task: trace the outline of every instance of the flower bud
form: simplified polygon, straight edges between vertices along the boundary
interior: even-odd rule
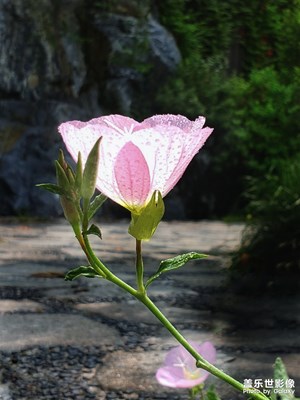
[[[73,226],[79,224],[81,219],[77,208],[73,201],[69,200],[66,196],[60,196],[60,200],[64,213],[66,220]]]
[[[89,200],[93,195],[95,190],[97,177],[98,173],[99,157],[99,147],[101,139],[100,137],[96,142],[88,156],[83,173],[82,184],[81,193],[82,191],[82,197]]]

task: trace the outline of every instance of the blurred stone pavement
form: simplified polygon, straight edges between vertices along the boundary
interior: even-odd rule
[[[82,252],[68,224],[62,220],[45,223],[13,223],[2,219],[0,234],[0,400],[137,399],[188,399],[186,390],[171,390],[157,384],[154,373],[161,364],[168,349],[176,345],[175,341],[145,308],[120,289],[103,280],[81,278],[72,282],[64,282],[64,274],[69,269],[86,263]],[[210,254],[210,258],[190,262],[183,268],[163,276],[150,286],[149,295],[188,340],[200,342],[211,340],[217,348],[217,366],[239,379],[264,379],[272,377],[272,366],[277,356],[282,357],[291,378],[295,379],[296,393],[300,394],[300,334],[300,294],[250,296],[244,293],[233,293],[228,282],[227,266],[230,252],[238,246],[243,225],[203,221],[198,222],[162,222],[152,240],[144,244],[145,272],[148,276],[157,269],[160,261],[183,252],[196,251]],[[134,240],[127,232],[127,223],[123,221],[101,225],[103,240],[96,238],[92,240],[98,256],[120,277],[134,286]],[[215,384],[223,400],[246,398],[225,384],[210,376],[208,382]]]

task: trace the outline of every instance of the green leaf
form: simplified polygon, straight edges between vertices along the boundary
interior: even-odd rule
[[[285,385],[289,378],[284,364],[281,358],[279,357],[275,359],[274,370],[274,381],[277,379],[283,381]],[[291,392],[285,393],[284,394],[284,390],[280,393],[274,393],[274,389],[273,388],[271,395],[271,399],[274,400],[279,400],[277,399],[284,400],[297,400]],[[294,388],[289,389],[294,391]],[[284,387],[283,389],[288,389]]]
[[[276,358],[274,366],[274,379],[284,379],[284,380],[288,379],[288,377],[286,369],[284,364],[281,358],[279,357],[277,358]]]
[[[46,190],[52,193],[60,195],[66,195],[66,191],[62,188],[59,186],[55,184],[50,183],[47,183],[43,184],[37,184],[36,186]]]
[[[189,389],[190,397],[191,400],[196,399],[196,398],[199,393],[202,399],[201,393],[202,394],[203,392],[204,384],[200,384],[198,385],[193,387]]]
[[[105,195],[101,194],[98,195],[97,195],[91,203],[88,210],[88,219],[90,220],[94,215],[107,199],[107,198]]]
[[[177,269],[185,265],[188,261],[196,259],[200,259],[208,257],[207,255],[194,252],[189,252],[172,258],[161,261],[160,265],[156,273],[149,278],[146,284],[146,288],[147,287],[156,279],[163,273],[176,269]]]
[[[86,232],[87,236],[88,235],[92,234],[97,236],[101,239],[102,239],[102,235],[100,230],[99,227],[94,224],[92,224],[88,230]]]
[[[130,225],[128,229],[129,234],[138,240],[149,240],[153,235],[156,229],[164,214],[165,209],[163,199],[161,194],[159,191],[155,191],[146,207],[142,210],[140,214],[131,214],[131,221]]]
[[[69,270],[65,276],[65,280],[70,281],[82,276],[84,277],[91,278],[97,277],[101,278],[102,276],[97,273],[91,266],[81,266],[73,269]]]
[[[96,142],[93,147],[88,156],[83,173],[82,183],[82,187],[81,189],[82,193],[82,197],[89,200],[93,196],[95,189],[98,172],[99,158],[99,150],[100,142],[102,138],[100,137]]]
[[[221,400],[221,399],[217,393],[213,385],[209,387],[205,394],[204,399],[207,400]]]

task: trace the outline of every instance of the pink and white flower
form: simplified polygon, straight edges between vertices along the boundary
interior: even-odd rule
[[[88,155],[98,138],[101,137],[99,171],[96,186],[102,193],[114,201],[125,207],[135,214],[139,214],[148,202],[155,191],[159,190],[164,198],[180,179],[191,160],[203,145],[213,130],[207,127],[203,128],[205,117],[198,117],[194,122],[181,115],[157,115],[146,119],[140,123],[131,118],[119,115],[111,115],[93,119],[87,122],[71,121],[61,124],[59,130],[68,150],[76,162],[80,151],[84,165]]]
[[[191,388],[204,382],[210,374],[207,371],[196,367],[196,362],[194,358],[184,347],[180,345],[170,350],[167,354],[163,366],[157,370],[156,378],[161,385],[174,388]],[[216,359],[216,350],[212,343],[207,341],[200,345],[196,343],[190,342],[190,343],[199,354],[210,363],[214,363]]]

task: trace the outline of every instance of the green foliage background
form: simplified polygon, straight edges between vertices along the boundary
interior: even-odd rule
[[[272,257],[271,265],[295,265],[294,261],[299,255],[299,241],[294,250],[293,237],[299,233],[300,169],[299,171],[300,136],[300,0],[279,0],[275,2],[270,0],[245,2],[238,0],[224,2],[220,0],[166,0],[157,4],[162,21],[175,36],[183,55],[182,63],[176,74],[162,88],[157,98],[157,105],[161,112],[183,113],[192,118],[204,114],[207,118],[207,124],[215,128],[210,151],[213,162],[210,172],[211,187],[205,188],[213,192],[219,200],[216,209],[216,217],[231,214],[247,215],[253,232],[254,225],[259,236],[247,235],[248,245],[255,254],[256,248],[251,246],[251,237],[262,248],[282,248],[276,262]],[[267,238],[265,243],[261,238]]]
[[[216,185],[225,186],[215,192],[227,192],[227,203],[218,210],[220,214],[241,211],[245,205],[245,198],[240,196],[247,188],[245,176],[261,176],[279,159],[288,158],[299,151],[300,92],[299,88],[300,78],[300,0],[263,1],[255,0],[247,3],[237,0],[226,2],[215,0],[208,2],[200,0],[167,0],[158,4],[162,21],[174,34],[183,55],[182,63],[176,74],[161,90],[157,99],[159,109],[163,112],[183,113],[193,119],[200,114],[207,116],[207,124],[215,127],[214,142],[211,151],[215,161],[213,168]]]

